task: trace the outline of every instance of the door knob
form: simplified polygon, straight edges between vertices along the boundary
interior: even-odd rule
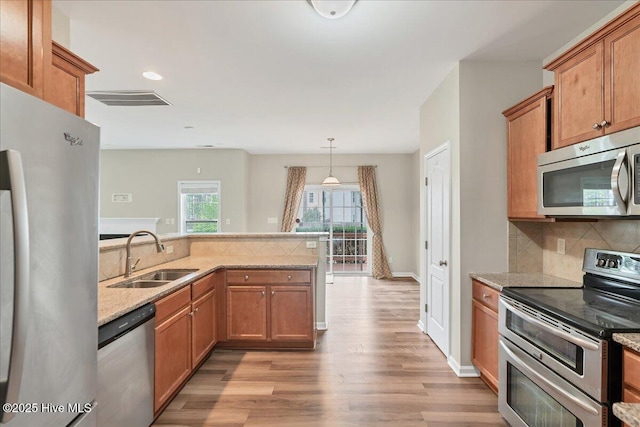
[[[447,266],[448,264],[446,260],[441,260],[440,262],[439,260],[439,265],[442,266]]]

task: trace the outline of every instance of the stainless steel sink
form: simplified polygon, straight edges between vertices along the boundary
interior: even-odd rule
[[[108,288],[153,288],[161,286],[175,280],[179,279],[197,271],[197,269],[163,269],[148,273],[137,278],[136,279],[108,286]]]
[[[144,275],[139,278],[139,280],[164,280],[171,281],[179,279],[187,275],[197,271],[196,269],[165,269],[152,272]]]

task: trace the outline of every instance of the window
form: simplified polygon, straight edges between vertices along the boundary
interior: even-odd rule
[[[180,231],[183,233],[215,233],[220,231],[219,226],[220,200],[220,181],[178,181],[178,191],[180,206]]]

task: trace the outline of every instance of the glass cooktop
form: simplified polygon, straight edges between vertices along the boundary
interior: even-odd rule
[[[623,295],[593,288],[503,288],[504,294],[584,331],[605,338],[616,332],[640,332],[640,289],[626,289]]]

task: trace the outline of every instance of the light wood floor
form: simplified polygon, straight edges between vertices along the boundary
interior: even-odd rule
[[[312,427],[385,426],[506,426],[497,412],[497,397],[477,378],[457,378],[449,368],[444,357],[427,336],[417,329],[419,290],[417,283],[411,280],[381,281],[366,277],[335,278],[335,284],[327,285],[329,330],[319,335],[316,351],[279,352],[255,351],[215,351],[159,418],[153,426],[298,426]]]

